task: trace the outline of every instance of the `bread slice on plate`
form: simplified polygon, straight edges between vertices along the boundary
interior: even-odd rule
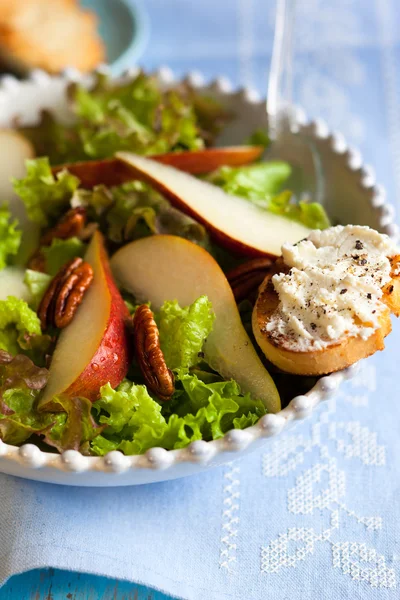
[[[2,66],[24,74],[35,68],[43,69],[51,73],[57,73],[68,67],[74,67],[83,72],[90,71],[105,59],[105,53],[103,43],[97,32],[97,20],[95,14],[81,8],[78,2],[70,0],[0,0],[0,61]]]
[[[288,266],[283,258],[278,259],[273,268],[261,285],[253,313],[253,331],[257,342],[267,359],[282,371],[299,375],[322,375],[343,369],[364,358],[384,348],[384,339],[391,331],[390,313],[400,316],[400,257],[390,245],[388,236],[381,236],[384,246],[382,257],[374,261],[368,254],[355,249],[365,245],[362,234],[370,228],[354,227],[349,238],[355,247],[345,254],[346,264],[332,289],[328,291],[320,285],[325,281],[317,264],[312,264],[308,272],[308,285],[314,285],[306,296],[300,286],[292,288],[293,294],[290,298],[293,306],[286,300],[285,308],[282,302],[282,282],[286,285],[299,269],[291,263],[298,263],[298,255],[288,261]],[[338,336],[332,335],[331,325],[337,323],[343,313],[347,320],[351,314],[350,330],[341,332]],[[382,286],[374,291],[373,286],[369,287],[371,280],[366,283],[365,278],[373,268],[374,263],[376,268],[375,275],[378,285],[383,282]],[[324,259],[328,275],[334,272],[336,264]],[[359,315],[367,316],[368,312],[373,316],[374,322],[363,321]],[[310,262],[315,263],[317,252],[311,247],[312,257]],[[310,251],[310,244],[307,240],[305,252]],[[295,334],[291,327],[295,315]],[[324,248],[319,245],[318,252],[325,252]],[[302,281],[303,275],[299,274],[298,281]],[[288,253],[288,247],[284,248],[284,255]],[[295,303],[295,299],[300,305],[300,309]],[[286,314],[281,314],[286,307]],[[313,238],[314,231],[308,239]],[[335,256],[341,253],[334,251]],[[326,298],[326,303],[320,301]]]

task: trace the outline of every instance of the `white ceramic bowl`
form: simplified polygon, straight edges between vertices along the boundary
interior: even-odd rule
[[[161,481],[194,474],[230,461],[258,448],[297,420],[309,416],[318,404],[333,394],[343,380],[353,376],[357,369],[356,364],[348,369],[322,378],[307,394],[295,397],[286,408],[277,414],[267,414],[257,424],[245,430],[232,430],[219,440],[209,442],[196,441],[184,449],[170,451],[160,448],[152,448],[143,455],[126,457],[119,452],[112,452],[103,458],[82,456],[78,451],[68,450],[61,455],[45,453],[30,443],[19,448],[0,442],[0,471],[6,473],[31,479],[67,485],[96,486],[110,486],[131,485]],[[359,152],[349,149],[342,135],[330,133],[325,123],[309,121],[302,115],[297,127],[306,134],[312,136],[322,158],[326,162],[327,210],[332,218],[343,223],[365,224],[396,238],[397,233],[392,206],[385,204],[384,190],[376,185],[372,169],[363,166]],[[51,109],[61,118],[68,118],[65,96],[65,87],[72,80],[80,80],[81,76],[76,71],[67,71],[63,76],[51,77],[42,72],[34,72],[28,81],[20,81],[8,76],[2,79],[0,86],[0,127],[9,127],[17,115],[23,123],[35,122],[41,109]],[[191,84],[220,101],[237,116],[218,141],[222,145],[232,145],[243,142],[255,129],[268,125],[264,102],[254,91],[246,89],[232,91],[229,81],[221,77],[207,86],[200,75],[192,73],[187,76]],[[161,83],[166,86],[173,84],[173,75],[169,69],[162,69],[156,73]],[[291,149],[287,147],[287,158],[291,161]],[[136,72],[129,72],[123,77],[132,77]],[[307,171],[307,163],[301,166]]]

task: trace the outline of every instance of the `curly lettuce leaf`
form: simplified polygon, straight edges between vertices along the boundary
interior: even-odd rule
[[[66,171],[62,171],[55,176],[52,174],[48,157],[26,160],[27,176],[22,179],[13,179],[13,186],[15,191],[24,203],[27,211],[28,217],[33,221],[44,227],[49,226],[54,219],[60,216],[68,206],[72,196],[79,184],[79,179]]]
[[[38,415],[35,409],[35,403],[38,395],[47,383],[48,377],[47,369],[36,367],[28,357],[23,355],[12,356],[8,353],[0,350],[0,438],[4,441],[11,444],[19,444],[25,441],[34,433],[41,433],[50,425],[51,419],[49,415]]]
[[[22,233],[18,228],[18,220],[12,218],[11,213],[7,205],[0,206],[0,270],[4,268],[8,264],[11,257],[16,255],[20,246]]]
[[[12,355],[16,355],[22,353],[30,357],[39,367],[45,363],[45,357],[51,343],[50,336],[41,334],[40,321],[36,313],[30,308],[26,302],[10,295],[6,300],[0,300],[0,350],[4,350]]]
[[[118,244],[154,234],[165,234],[178,235],[206,247],[209,245],[208,235],[204,227],[180,211],[170,206],[168,202],[146,184],[137,181],[133,181],[124,185],[107,189],[100,185],[91,190],[77,190],[71,202],[72,207],[82,206],[87,209],[89,218],[97,221],[101,230],[109,240]]]
[[[225,190],[229,194],[240,196],[249,200],[261,207],[269,211],[299,222],[312,229],[324,229],[330,226],[328,217],[322,205],[303,201],[295,201],[292,192],[286,190],[280,191],[291,174],[290,164],[284,162],[276,161],[274,162],[262,162],[242,167],[233,167],[223,166],[208,177],[209,181]]]
[[[50,246],[43,247],[41,251],[45,257],[46,271],[50,276],[56,275],[62,266],[63,267],[70,259],[77,257],[82,257],[84,254],[86,249],[86,245],[76,237],[72,237],[67,239],[62,239],[54,238]]]
[[[240,196],[254,201],[265,202],[270,197],[278,193],[291,174],[291,169],[288,163],[280,161],[275,161],[271,162],[261,162],[246,166],[240,167],[235,167],[223,166],[209,176],[209,180],[216,185],[223,188],[227,193]]]
[[[204,143],[198,131],[195,112],[192,105],[181,95],[173,91],[162,92],[154,77],[141,73],[131,81],[116,85],[100,74],[94,87],[90,91],[80,85],[70,86],[69,95],[73,109],[78,118],[76,127],[85,155],[90,158],[104,158],[122,150],[128,150],[141,154],[161,153],[174,149],[184,148],[191,149],[203,147]]]
[[[321,204],[317,203],[311,203],[304,201],[294,202],[292,193],[289,191],[284,191],[269,200],[267,207],[269,211],[286,217],[293,220],[298,221],[311,229],[325,229],[330,227],[330,222],[325,210]]]
[[[162,234],[176,235],[182,237],[207,249],[210,250],[210,243],[208,234],[205,228],[199,223],[192,218],[171,206],[162,206],[156,215],[155,222],[155,233]]]
[[[270,139],[267,130],[262,128],[254,131],[249,137],[246,141],[245,143],[249,145],[254,145],[263,146],[264,148],[268,147],[270,143]]]
[[[178,415],[184,415],[185,421],[190,427],[197,425],[202,434],[202,439],[217,439],[233,428],[244,428],[257,422],[266,412],[265,406],[261,401],[252,399],[249,394],[242,395],[238,384],[233,380],[210,383],[201,380],[194,374],[179,370],[177,376],[183,387],[185,393],[179,402]]]
[[[31,299],[30,302],[31,307],[36,311],[44,294],[47,289],[52,278],[49,274],[29,269],[25,271],[24,281],[29,291]]]
[[[44,441],[49,445],[55,448],[60,452],[71,449],[76,450],[86,451],[88,444],[93,438],[97,437],[104,427],[97,424],[94,419],[91,412],[92,404],[88,399],[80,397],[75,397],[71,398],[64,396],[53,398],[53,404],[58,405],[62,412],[52,415],[53,421],[52,425],[46,431],[44,437]]]
[[[49,374],[47,369],[36,367],[28,357],[23,355],[12,356],[5,352],[0,350],[0,438],[7,443],[19,444],[25,441],[34,434],[43,436],[46,443],[61,452],[68,449],[82,450],[95,437],[103,430],[103,426],[99,426],[94,420],[91,413],[91,402],[84,398],[76,398],[58,397],[53,399],[53,403],[58,406],[59,411],[55,413],[41,413],[36,410],[36,402],[39,394],[47,383]]]
[[[70,162],[82,161],[86,159],[80,143],[78,133],[74,126],[65,125],[57,120],[52,112],[44,110],[41,114],[37,124],[20,127],[19,130],[33,145],[37,156],[48,156],[52,165],[58,165]]]
[[[120,186],[111,189],[112,199],[112,205],[106,213],[102,224],[103,230],[108,238],[113,242],[120,243],[148,235],[156,232],[155,225],[155,219],[156,215],[162,206],[168,204],[161,196],[146,185],[136,181]]]
[[[15,355],[21,352],[21,348],[25,345],[27,336],[37,335],[41,335],[40,321],[36,313],[30,309],[26,302],[10,295],[6,300],[0,300],[0,349]]]
[[[149,395],[145,386],[136,385],[126,381],[114,391],[108,384],[101,389],[101,397],[94,405],[98,422],[107,425],[103,433],[92,440],[91,449],[94,454],[103,455],[112,450],[118,449],[128,455],[142,453],[152,447],[158,446],[168,449],[181,448],[196,440],[202,439],[207,440],[216,439],[224,435],[232,427],[243,428],[253,424],[265,413],[265,406],[259,401],[253,401],[249,395],[242,396],[238,385],[234,381],[206,383],[193,374],[189,374],[186,370],[178,370],[176,383],[180,386],[176,394],[175,407],[178,411],[168,416],[164,415],[163,407]]]
[[[150,397],[145,386],[132,384],[126,380],[114,391],[108,383],[102,387],[100,399],[94,403],[93,408],[98,414],[98,423],[106,425],[105,433],[93,439],[91,446],[93,452],[101,455],[113,449],[117,449],[127,441],[135,447],[132,453],[142,453],[154,445],[153,440],[162,438],[168,425],[161,413],[161,405]]]
[[[203,97],[195,90],[186,84],[180,84],[173,89],[162,90],[155,76],[139,73],[133,80],[115,83],[102,73],[97,75],[93,86],[90,90],[79,84],[72,84],[67,91],[71,110],[75,117],[75,122],[67,125],[57,122],[50,113],[44,111],[38,124],[20,129],[25,136],[32,142],[39,156],[45,155],[49,156],[51,164],[59,164],[94,158],[102,158],[112,156],[117,150],[127,150],[141,154],[151,154],[186,149],[196,149],[212,143],[215,137],[231,116],[215,99]]]
[[[199,362],[199,354],[207,337],[212,329],[215,318],[211,304],[206,296],[202,296],[188,307],[181,308],[177,301],[168,301],[164,303],[157,318],[159,325],[161,347],[167,364],[170,369],[176,369],[180,368],[187,369]]]
[[[87,190],[79,187],[75,192],[71,200],[71,206],[74,208],[79,207],[83,207],[87,209],[89,217],[96,220],[103,215],[103,213],[113,205],[114,199],[111,190],[102,184],[95,186],[92,190]]]
[[[210,96],[199,95],[195,90],[189,88],[188,98],[192,104],[197,120],[198,126],[200,130],[202,138],[207,146],[211,146],[214,142],[217,136],[233,117],[233,113],[222,106],[222,104]]]

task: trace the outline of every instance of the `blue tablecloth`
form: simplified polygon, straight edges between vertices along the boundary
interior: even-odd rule
[[[69,489],[0,477],[0,580],[24,569],[53,566],[132,580],[185,599],[248,600],[344,598],[393,599],[400,597],[400,463],[398,355],[400,324],[396,322],[385,353],[364,362],[358,378],[348,383],[310,419],[247,458],[198,477],[139,488],[112,490]],[[397,205],[400,189],[400,59],[399,36],[400,3],[394,0],[302,0],[298,18],[295,98],[311,115],[324,117],[334,129],[341,130],[363,153],[387,188],[390,201]],[[178,76],[194,68],[210,78],[223,74],[234,82],[265,90],[272,41],[274,3],[260,0],[145,1],[151,18],[152,36],[142,63],[147,69],[168,64]]]

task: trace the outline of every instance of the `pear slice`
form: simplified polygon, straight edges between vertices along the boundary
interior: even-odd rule
[[[202,248],[187,240],[176,236],[164,235],[157,235],[135,241],[125,246],[114,255],[111,261],[111,268],[116,279],[120,286],[133,294],[138,301],[150,301],[153,309],[158,311],[165,300],[177,300],[181,306],[187,306],[203,294],[207,295],[212,304],[216,317],[213,329],[204,346],[205,357],[209,364],[225,378],[237,380],[243,392],[249,392],[253,398],[262,400],[269,412],[277,412],[280,408],[280,398],[274,382],[258,356],[242,324],[231,288],[223,272],[211,255]]]
[[[2,160],[0,164],[0,195],[1,201],[10,201],[14,195],[11,178],[22,178],[25,174],[25,160],[34,157],[34,149],[30,142],[21,134],[11,129],[0,129],[0,149]]]
[[[19,226],[23,232],[22,243],[17,256],[16,261],[19,265],[25,264],[29,256],[37,246],[39,237],[39,228],[37,224],[30,221],[27,216],[25,206],[20,198],[15,194],[12,184],[12,178],[20,179],[25,176],[26,170],[25,161],[34,157],[35,153],[33,146],[23,135],[16,131],[9,129],[0,129],[0,151],[2,159],[0,166],[0,203],[7,202],[10,208],[11,214],[19,220]]]
[[[173,152],[152,156],[152,159],[163,164],[170,165],[185,172],[198,175],[212,172],[222,166],[230,166],[234,167],[246,165],[258,159],[263,151],[263,147],[257,146],[235,146],[233,147],[221,147],[179,152]],[[114,157],[105,159],[65,164],[53,167],[52,171],[54,175],[65,169],[80,179],[81,186],[87,189],[91,189],[96,185],[102,184],[110,187],[123,184],[135,178],[134,173],[127,163]]]
[[[119,152],[116,156],[134,170],[136,178],[146,181],[167,198],[176,207],[205,225],[211,236],[220,244],[235,253],[250,257],[263,256],[280,256],[283,242],[295,243],[308,236],[311,230],[305,226],[282,216],[274,214],[261,208],[245,199],[228,194],[218,187],[164,164],[160,164],[153,160],[125,152]]]
[[[58,410],[52,403],[53,397],[62,394],[70,396],[83,396],[94,402],[99,396],[101,386],[108,382],[115,388],[127,374],[129,363],[129,342],[126,324],[129,313],[112,277],[101,234],[95,232],[84,259],[93,267],[94,279],[75,315],[71,323],[61,332],[51,361],[49,379],[38,405],[39,410]]]

